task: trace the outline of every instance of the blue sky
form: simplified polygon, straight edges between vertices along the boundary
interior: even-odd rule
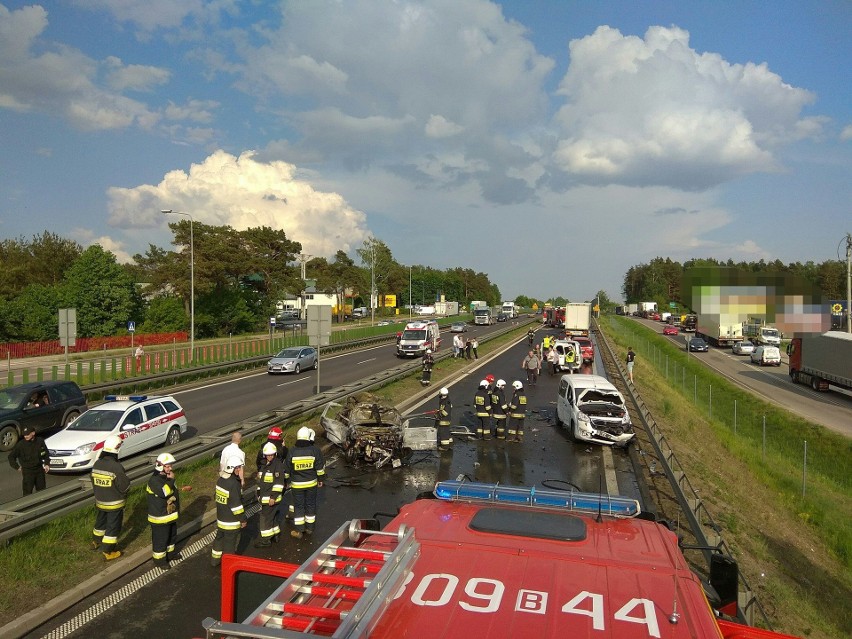
[[[33,4],[0,1],[0,238],[27,237],[49,230],[87,245],[98,242],[125,262],[151,244],[169,248],[171,237],[160,209],[184,210],[203,223],[282,228],[312,256],[356,249],[370,234],[386,242],[399,262],[445,268],[459,265],[488,273],[508,299],[518,294],[588,299],[600,288],[617,300],[627,268],[658,256],[818,262],[838,257],[838,244],[852,228],[852,44],[852,2],[616,2],[440,0],[422,2],[373,0],[289,2],[250,0],[63,0]]]

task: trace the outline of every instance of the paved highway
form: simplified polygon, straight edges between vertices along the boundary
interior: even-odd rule
[[[329,456],[327,482],[322,490],[316,536],[297,541],[285,534],[280,542],[267,549],[256,549],[246,538],[239,549],[243,554],[300,563],[345,519],[372,516],[376,512],[392,513],[423,491],[431,490],[436,479],[454,478],[461,474],[480,481],[535,485],[547,480],[572,483],[582,490],[614,492],[640,498],[629,456],[624,450],[570,443],[564,431],[554,427],[553,412],[558,377],[543,376],[536,387],[528,390],[532,417],[526,421],[527,436],[522,445],[493,440],[482,442],[456,442],[450,452],[418,452],[408,465],[401,468],[378,471],[350,466],[334,450]],[[149,563],[35,631],[27,637],[100,637],[104,639],[133,636],[138,639],[201,636],[201,620],[219,615],[219,573],[210,566],[209,536],[188,540],[183,551],[187,557],[164,575]],[[472,425],[471,402],[480,380],[489,373],[506,380],[522,379],[520,365],[527,348],[524,339],[484,366],[474,367],[449,388],[454,405],[453,423]],[[437,402],[432,397],[414,412],[434,408]],[[245,530],[256,535],[256,521]],[[268,592],[274,584],[266,583],[259,591]]]

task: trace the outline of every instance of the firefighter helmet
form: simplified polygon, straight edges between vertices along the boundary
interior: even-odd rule
[[[115,435],[111,435],[104,440],[103,452],[117,454],[121,445],[123,440],[119,436]]]
[[[427,353],[425,354],[431,354],[432,352],[433,351],[429,348],[427,348],[425,352]]]
[[[444,387],[440,389],[439,394],[443,397],[447,397],[449,392],[447,388],[445,387]]]
[[[516,380],[517,381],[514,381],[512,385],[514,389],[518,390],[522,390],[523,389],[523,385],[520,381]]]
[[[239,467],[243,466],[243,461],[240,457],[236,456],[232,456],[227,460],[223,472],[229,474],[234,472]]]
[[[506,384],[507,383],[503,380],[501,379],[496,382],[496,387],[500,389],[501,389],[505,388]]]
[[[283,439],[283,432],[281,428],[276,425],[269,430],[268,435],[268,440],[279,441]]]
[[[268,441],[263,447],[262,451],[263,455],[277,455],[278,450],[274,443]]]
[[[495,378],[494,375],[490,374],[487,374],[485,378],[488,384],[494,383]]]
[[[176,461],[173,455],[169,453],[162,453],[156,458],[155,467],[158,471],[162,471],[165,465],[173,465]]]
[[[303,427],[298,430],[297,435],[297,439],[307,441],[313,442],[315,439],[315,433],[312,428],[307,427]]]

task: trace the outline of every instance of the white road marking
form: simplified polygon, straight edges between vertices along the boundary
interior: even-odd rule
[[[357,362],[356,361],[356,365],[360,365],[371,361],[375,361],[376,358],[371,358],[369,359]]]
[[[603,446],[602,451],[607,491],[608,495],[620,495],[617,479],[614,466],[614,460],[611,446]]]
[[[303,376],[296,379],[276,385],[279,387],[290,385],[304,381],[308,380],[312,380],[312,378],[307,376]]]

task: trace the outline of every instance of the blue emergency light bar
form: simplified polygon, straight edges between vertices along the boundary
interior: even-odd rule
[[[434,489],[434,495],[439,499],[450,501],[486,502],[511,505],[519,505],[544,508],[556,508],[572,512],[580,512],[590,514],[602,514],[615,517],[635,517],[640,514],[641,509],[638,501],[627,497],[570,491],[530,488],[522,486],[514,486],[450,480],[437,482]]]
[[[108,395],[103,399],[106,401],[128,401],[137,402],[144,401],[149,397],[146,395],[132,395],[128,396],[116,395]]]

